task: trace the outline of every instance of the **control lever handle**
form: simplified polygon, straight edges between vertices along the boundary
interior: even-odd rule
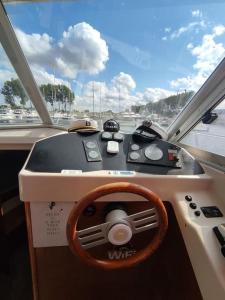
[[[224,257],[225,257],[225,239],[223,235],[221,233],[218,227],[216,226],[212,228],[214,229],[213,230],[221,246],[221,252]]]

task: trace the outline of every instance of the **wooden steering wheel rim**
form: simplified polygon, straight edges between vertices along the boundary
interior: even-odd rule
[[[166,210],[162,201],[155,193],[148,189],[140,185],[135,184],[126,182],[119,182],[115,183],[112,183],[100,186],[95,189],[91,191],[80,200],[77,205],[74,206],[69,216],[67,223],[67,238],[70,249],[72,253],[79,257],[88,264],[92,266],[99,267],[105,269],[114,269],[125,268],[133,266],[141,262],[154,253],[161,243],[166,233],[168,226],[168,219]],[[82,247],[78,239],[77,230],[77,226],[79,217],[87,206],[94,202],[97,198],[110,194],[115,193],[119,193],[121,192],[132,193],[140,195],[150,202],[154,205],[157,211],[160,220],[158,230],[149,244],[143,249],[139,251],[131,257],[125,259],[117,260],[100,260],[93,257],[85,250]]]

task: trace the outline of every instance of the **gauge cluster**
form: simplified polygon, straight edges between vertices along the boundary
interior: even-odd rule
[[[144,164],[153,165],[165,166],[175,168],[182,168],[182,160],[180,156],[180,148],[174,145],[168,143],[159,139],[154,140],[150,143],[139,142],[139,143],[135,142],[131,137],[131,141],[129,145],[127,159],[128,163],[140,163]]]

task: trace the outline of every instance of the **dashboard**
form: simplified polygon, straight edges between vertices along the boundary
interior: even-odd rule
[[[168,142],[162,139],[161,135],[154,131],[141,128],[137,129],[133,134],[125,134],[118,131],[107,131],[107,127],[104,131],[99,132],[91,131],[71,132],[54,136],[37,142],[34,147],[26,166],[26,170],[37,172],[60,173],[66,170],[78,170],[85,172],[104,170],[131,172],[137,172],[150,174],[169,175],[188,175],[203,174],[204,172],[200,165],[188,152],[176,145]]]

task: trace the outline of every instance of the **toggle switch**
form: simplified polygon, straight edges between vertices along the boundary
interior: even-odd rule
[[[225,257],[225,224],[221,224],[218,226],[213,227],[213,230],[221,247],[221,252],[224,257]]]

